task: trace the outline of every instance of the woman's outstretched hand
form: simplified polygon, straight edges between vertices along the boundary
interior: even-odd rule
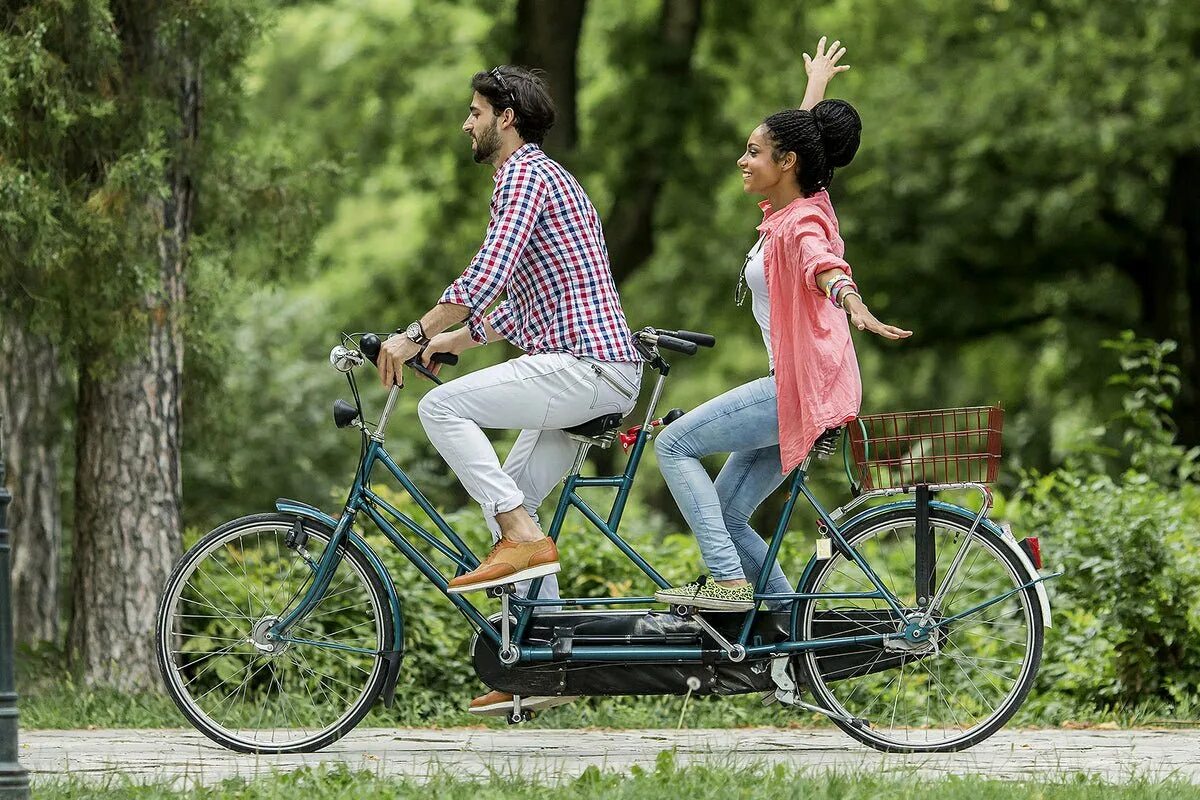
[[[865,330],[885,338],[896,340],[911,337],[912,331],[886,324],[877,319],[857,296],[852,295],[844,299],[843,303],[847,308],[851,324],[860,331]]]
[[[836,74],[850,69],[850,65],[837,65],[840,58],[846,54],[846,48],[841,46],[840,40],[835,40],[826,50],[826,36],[819,40],[814,57],[805,52],[803,56],[806,72],[810,81],[820,81],[825,84]]]

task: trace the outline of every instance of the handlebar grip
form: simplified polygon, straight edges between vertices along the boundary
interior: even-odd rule
[[[377,365],[377,358],[382,346],[381,341],[377,335],[373,333],[366,333],[360,339],[359,346],[360,350],[372,363]]]
[[[716,343],[716,338],[712,334],[682,330],[667,333],[676,338],[691,342],[703,347],[710,348],[714,347]]]
[[[459,356],[451,353],[438,352],[431,355],[431,361],[441,363],[452,366],[457,365],[459,361]]]
[[[694,355],[697,351],[697,343],[689,341],[669,335],[660,333],[657,337],[657,345],[662,348],[689,355]]]

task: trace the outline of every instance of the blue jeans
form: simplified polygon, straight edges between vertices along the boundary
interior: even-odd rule
[[[768,545],[749,525],[750,516],[767,496],[782,483],[775,381],[768,376],[736,388],[701,405],[666,427],[656,440],[655,449],[662,474],[680,510],[695,535],[707,567],[715,580],[745,579],[756,583],[766,559]],[[731,453],[714,484],[699,459],[704,456],[724,452]],[[793,590],[777,562],[772,568],[766,591],[770,593],[787,593]]]

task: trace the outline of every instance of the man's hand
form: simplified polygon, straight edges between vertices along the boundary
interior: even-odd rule
[[[826,37],[822,36],[819,41],[815,55],[811,57],[807,52],[803,54],[806,72],[810,83],[817,82],[827,84],[832,77],[838,73],[850,69],[850,65],[838,65],[838,61],[846,52],[846,47],[840,47],[840,40],[836,40],[826,49]]]
[[[377,365],[384,389],[390,389],[393,384],[403,387],[403,367],[406,362],[418,354],[422,347],[403,334],[393,334],[383,344],[377,360]]]
[[[431,360],[435,353],[450,353],[458,356],[466,349],[476,344],[470,337],[466,327],[456,331],[444,332],[433,336],[421,355],[421,362],[434,376],[438,375],[443,364]]]
[[[911,336],[913,332],[883,323],[872,314],[858,296],[852,295],[843,299],[843,304],[847,309],[851,324],[861,331],[865,330],[889,339],[903,339]]]

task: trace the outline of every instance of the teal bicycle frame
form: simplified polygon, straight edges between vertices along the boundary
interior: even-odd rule
[[[986,516],[991,496],[979,512],[919,497],[869,508],[837,525],[841,510],[832,513],[824,508],[805,483],[812,453],[791,476],[789,494],[769,544],[767,559],[755,584],[756,607],[746,613],[733,651],[721,649],[716,657],[740,661],[821,649],[907,638],[924,612],[904,608],[860,554],[848,544],[843,533],[866,517],[922,502],[961,515],[965,521],[1001,532]],[[475,569],[481,562],[386,451],[379,433],[367,435],[368,441],[342,515],[336,520],[305,504],[283,499],[276,502],[279,511],[317,520],[335,530],[319,561],[308,560],[315,577],[301,600],[271,627],[276,640],[362,653],[374,651],[289,636],[291,627],[317,605],[327,590],[345,546],[364,551],[387,590],[393,613],[397,652],[402,649],[403,631],[400,599],[384,564],[352,527],[358,514],[365,514],[394,547],[452,602],[481,634],[499,650],[506,644],[486,615],[463,595],[448,593],[449,579],[404,533],[421,540],[452,562],[457,576]],[[568,510],[575,508],[645,574],[656,587],[668,588],[670,584],[617,532],[650,434],[651,421],[668,368],[664,361],[645,421],[633,442],[623,473],[615,476],[585,478],[578,473],[591,444],[584,440],[571,473],[567,476],[547,535],[557,541]],[[835,593],[764,593],[769,574],[778,557],[798,497],[803,496],[817,512],[823,532],[860,568],[874,587],[874,591]],[[798,634],[800,601],[820,599],[878,599],[887,604],[905,632],[804,641]],[[515,610],[516,624],[509,644],[516,649],[516,662],[544,662],[565,659],[549,646],[522,646],[522,638],[537,608],[545,606],[567,607],[655,605],[653,597],[527,599],[512,595],[507,600]],[[568,661],[609,662],[660,661],[699,662],[713,656],[713,650],[698,646],[650,646],[649,645],[575,646],[564,658]],[[372,490],[369,478],[379,463],[390,473],[444,538],[439,538]],[[767,644],[750,640],[761,603],[789,606],[791,612],[788,641]],[[1016,588],[983,601],[953,617],[923,622],[923,635],[1047,581],[1030,566],[1027,581]],[[578,493],[579,488],[616,488],[616,496],[607,518],[601,517]],[[803,586],[819,562],[813,556],[796,586]],[[397,392],[394,388],[379,429],[385,424]],[[536,598],[543,579],[534,580],[528,596]],[[1048,624],[1048,602],[1042,601],[1042,611]]]

